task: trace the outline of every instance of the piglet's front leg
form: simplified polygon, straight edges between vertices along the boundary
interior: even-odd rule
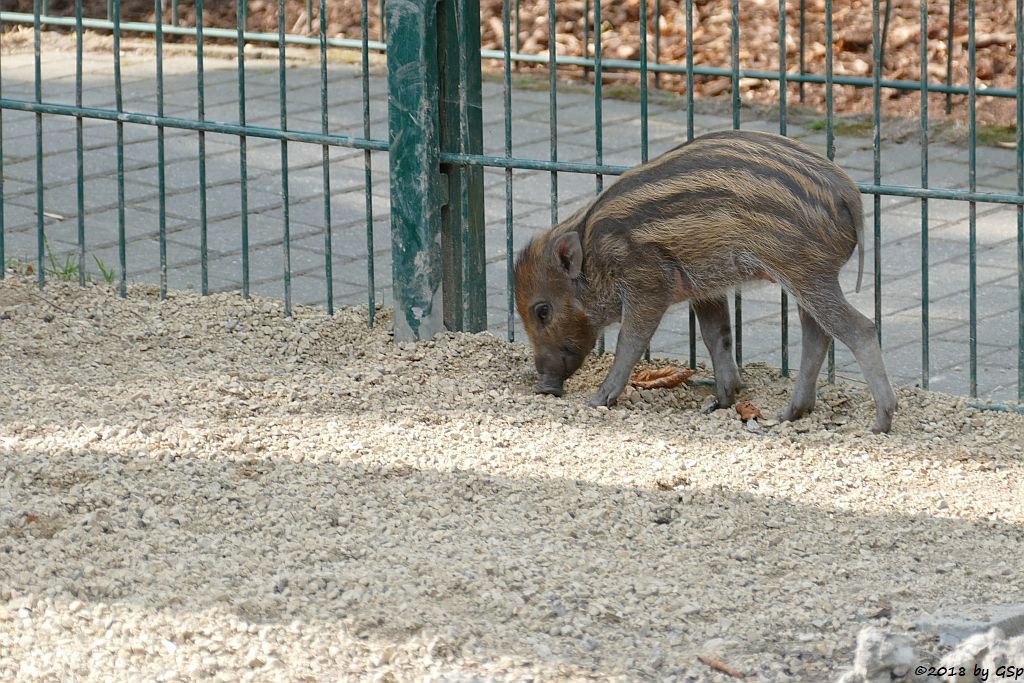
[[[606,406],[611,407],[625,388],[635,366],[648,347],[668,305],[648,306],[631,309],[627,308],[624,312],[618,337],[613,366],[597,392],[588,402],[591,407]]]

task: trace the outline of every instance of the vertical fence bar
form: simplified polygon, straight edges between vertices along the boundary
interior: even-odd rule
[[[639,14],[640,26],[640,100],[641,132],[641,163],[648,162],[649,144],[648,97],[648,83],[647,32],[647,0],[640,0],[640,10]],[[650,346],[645,349],[644,357],[646,361],[650,362]]]
[[[640,75],[641,158],[641,163],[648,162],[649,146],[648,78],[649,80],[647,51],[648,45],[647,34],[648,30],[647,21],[647,0],[640,0],[640,57],[639,61]]]
[[[880,94],[881,60],[879,26],[879,0],[872,0],[872,71],[873,171],[873,181],[876,186],[881,183],[881,160],[880,151],[881,147]],[[877,193],[873,195],[873,225],[874,311],[877,339],[880,345],[882,340],[881,310],[881,198]]]
[[[306,0],[306,30],[307,34],[312,33],[313,7],[312,0]]]
[[[826,0],[825,7],[825,24],[826,36],[825,40],[826,56],[826,81],[825,85],[826,105],[826,152],[828,159],[834,160],[835,154],[834,113],[834,56],[832,10],[832,0]],[[835,382],[835,343],[834,339],[829,343],[827,367],[827,380],[830,384]]]
[[[970,324],[969,333],[970,355],[970,397],[977,397],[977,290],[976,201],[969,201],[969,286]],[[972,193],[976,191],[976,53],[975,18],[975,0],[968,0],[968,99],[969,115],[968,119],[969,153],[969,189]]]
[[[693,13],[692,8],[693,0],[685,0],[685,8],[686,72],[686,115],[687,141],[691,141],[694,137],[694,94],[693,89],[694,85],[693,68],[694,59],[692,42],[693,32]]]
[[[204,296],[209,293],[208,276],[207,205],[205,134],[201,129],[198,133],[198,165],[200,224],[201,292]],[[205,121],[205,84],[203,46],[203,0],[196,0],[195,4],[197,33],[196,34],[197,58],[197,117],[200,122]]]
[[[376,315],[374,258],[372,179],[372,164],[371,153],[368,149],[363,152],[364,162],[364,188],[366,227],[368,305],[369,326],[374,327]],[[368,36],[368,9],[367,0],[361,0],[361,32],[362,106],[363,130],[364,138],[370,138],[370,104],[369,81]],[[382,0],[380,7],[381,13],[382,39],[383,41],[384,5]]]
[[[86,280],[85,248],[84,165],[84,142],[83,119],[80,114],[76,117],[76,166],[77,234],[79,285],[84,287]],[[75,7],[76,58],[75,81],[75,97],[76,107],[81,108],[83,103],[82,89],[83,81],[83,0],[76,0]]]
[[[0,107],[0,280],[4,279],[6,275],[5,234],[5,224],[4,217],[5,213],[4,198],[4,174],[3,137],[2,133],[3,127],[3,109]],[[2,96],[2,54],[3,50],[2,39],[4,32],[4,28],[2,20],[0,20],[0,96]]]
[[[462,201],[461,206],[459,241],[462,247],[461,295],[463,322],[462,330],[469,332],[480,332],[487,329],[486,263],[483,170],[481,166],[463,166],[460,171]],[[456,35],[453,43],[458,49],[459,108],[459,152],[479,154],[483,152],[481,40],[480,23],[480,0],[457,0],[455,6],[464,35]]]
[[[40,288],[45,285],[44,256],[46,245],[46,240],[44,222],[44,187],[43,164],[43,131],[42,114],[38,111],[35,115],[36,169],[36,217],[37,239],[37,281]],[[39,3],[34,3],[34,96],[37,103],[42,103],[41,52],[41,32],[40,9]]]
[[[124,143],[123,122],[119,120],[116,125],[117,184],[118,210],[119,291],[121,297],[126,297],[127,268],[126,249],[124,154]],[[114,24],[113,35],[115,96],[116,109],[119,113],[123,111],[123,100],[120,49],[121,30],[120,26],[122,5],[120,0],[113,0],[113,20]]]
[[[826,155],[830,160],[834,160],[835,154],[834,109],[834,57],[832,11],[832,0],[825,0],[825,12],[826,16],[825,25],[826,36],[825,41],[825,90],[826,112]]]
[[[733,129],[738,130],[741,125],[739,75],[739,0],[732,0],[731,7],[731,63],[732,107]],[[742,368],[742,284],[736,284],[734,300],[734,310],[735,326],[734,335],[735,357],[737,365]]]
[[[893,3],[892,0],[886,0],[885,13],[882,27],[880,53],[881,57],[880,61],[882,62],[884,69],[885,53],[885,49],[891,18],[891,12]]]
[[[603,164],[603,55],[601,21],[601,0],[594,0],[594,100],[595,122],[595,164]],[[599,194],[603,189],[603,174],[595,174],[595,194]],[[598,340],[597,352],[602,355],[605,351],[606,341],[604,332],[602,332]]]
[[[806,27],[806,0],[800,0],[799,15],[798,48],[799,52],[798,71],[800,76],[805,75],[806,63],[805,45]],[[798,97],[800,102],[803,103],[805,98],[805,85],[802,79],[798,84]]]
[[[779,129],[780,135],[787,136],[787,68],[786,35],[786,0],[779,0],[779,110],[780,114]],[[783,377],[790,377],[789,358],[789,339],[788,296],[784,288],[780,288],[781,365]]]
[[[285,310],[285,315],[291,318],[291,283],[290,240],[290,215],[288,169],[288,148],[287,141],[283,139],[280,142],[281,185],[283,208],[283,267]],[[279,104],[280,126],[281,130],[287,130],[287,98],[286,65],[285,22],[286,21],[285,0],[279,0],[278,9],[278,52]]]
[[[379,6],[378,8],[380,21],[379,32],[379,40],[383,43],[386,39],[386,19],[385,0],[379,0]],[[363,36],[368,38],[368,34],[364,29]],[[365,6],[365,0],[364,2],[364,13],[369,10]],[[372,308],[371,309],[371,316],[373,315]]]
[[[660,25],[662,13],[661,12],[661,0],[655,0],[654,48],[654,58],[656,64],[660,64],[661,50],[661,36]],[[656,71],[654,75],[654,87],[659,90],[661,84],[660,71]]]
[[[322,151],[323,197],[325,266],[325,276],[327,307],[328,315],[333,315],[334,310],[333,289],[333,262],[331,210],[330,169],[330,160],[329,145],[323,144]],[[327,67],[327,37],[326,14],[326,0],[320,0],[319,10],[320,20],[319,30],[320,36],[320,78],[321,112],[321,132],[326,136],[329,130],[328,110]]]
[[[583,13],[583,47],[582,55],[585,60],[589,57],[590,23],[589,25],[590,15],[590,0],[584,0]],[[590,72],[590,67],[584,65],[583,69],[584,77]]]
[[[1016,153],[1017,191],[1019,195],[1024,195],[1024,55],[1020,48],[1024,43],[1024,2],[1017,0],[1016,5],[1016,75]],[[1024,402],[1024,205],[1017,204],[1017,258],[1018,280],[1018,375],[1017,396],[1018,402]]]
[[[6,275],[5,234],[5,224],[4,217],[5,213],[4,198],[3,137],[2,133],[3,127],[3,109],[0,107],[0,280],[4,279]],[[2,39],[4,28],[2,20],[0,20],[0,56],[3,51]],[[2,63],[0,63],[0,96],[2,96]],[[0,57],[0,62],[2,62],[2,57]]]
[[[953,62],[954,29],[955,25],[955,0],[949,0],[947,33],[946,40],[946,86],[951,87],[953,80],[952,66]],[[952,93],[947,91],[945,98],[945,114],[950,115],[952,107]]]
[[[482,167],[459,164],[443,163],[440,170],[447,181],[448,201],[441,214],[444,319],[447,329],[477,332],[486,329],[486,298]],[[479,34],[480,0],[445,0],[439,4],[438,41],[440,142],[442,150],[461,153],[482,153],[481,71]]]
[[[921,307],[922,377],[922,388],[927,389],[929,385],[929,242],[928,198],[921,198],[921,284],[922,298]],[[928,188],[928,152],[929,138],[927,73],[928,55],[927,37],[928,33],[927,16],[927,0],[920,0],[920,79],[922,86],[920,93],[920,106],[921,188]]]
[[[692,6],[693,0],[685,0],[686,46],[686,78],[687,140],[691,141],[694,137],[694,104],[695,100],[693,89],[694,82],[693,75],[693,66],[694,60],[692,39],[693,35],[693,11]],[[696,321],[695,312],[691,302],[688,306],[688,332],[689,354],[689,368],[696,369]]]
[[[159,223],[158,227],[160,284],[160,299],[167,299],[168,285],[167,239],[166,226],[166,186],[165,151],[165,132],[163,126],[157,126],[157,155]],[[163,0],[155,0],[154,7],[155,14],[156,74],[157,113],[159,117],[164,117],[163,27]]]
[[[556,36],[556,5],[555,0],[548,0],[549,16],[549,77],[550,81],[549,104],[550,150],[550,161],[557,161],[557,78],[556,57],[557,53]],[[551,171],[551,222],[554,226],[558,221],[558,182],[557,171]]]
[[[248,213],[247,136],[239,135],[239,142],[240,216],[241,244],[242,295],[244,299],[250,299],[250,258]],[[237,72],[239,125],[246,126],[245,53],[245,31],[247,24],[246,0],[236,0],[236,23],[237,33],[236,42],[238,67]]]
[[[442,329],[443,319],[440,226],[440,205],[444,202],[439,175],[439,129],[437,115],[438,90],[437,75],[437,11],[432,3],[387,3],[387,43],[391,201],[393,281],[395,303],[394,334],[396,342],[429,338]]]
[[[178,0],[172,0],[171,9],[172,7],[172,25],[176,27],[179,25],[179,13]]]
[[[520,0],[515,0],[515,51],[519,54],[521,51],[521,27]],[[518,68],[519,62],[516,62]]]
[[[513,268],[514,264],[513,217],[513,174],[511,166],[504,169],[505,177],[505,204],[506,208],[505,223],[507,313],[507,339],[514,342],[515,334],[514,300],[515,288]],[[512,125],[511,46],[511,23],[510,0],[504,0],[502,6],[504,63],[503,68],[504,145],[506,159],[512,157]]]

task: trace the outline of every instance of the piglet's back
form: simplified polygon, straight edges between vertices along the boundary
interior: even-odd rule
[[[702,136],[626,173],[598,198],[584,215],[584,243],[598,251],[616,241],[651,247],[677,261],[686,262],[710,253],[748,255],[770,267],[798,259],[833,262],[837,268],[850,257],[862,230],[862,205],[856,185],[837,165],[802,144],[778,135],[748,131],[729,131]]]

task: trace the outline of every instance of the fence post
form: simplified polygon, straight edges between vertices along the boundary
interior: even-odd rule
[[[486,328],[486,304],[482,168],[440,163],[440,151],[482,154],[482,127],[479,22],[479,0],[391,0],[386,4],[387,20],[390,166],[391,176],[391,221],[396,341],[429,338],[442,329],[478,331]]]
[[[387,46],[391,203],[391,222],[394,306],[394,335],[396,341],[427,339],[442,330],[442,316],[440,216],[446,193],[439,167],[439,137],[437,63],[437,0],[390,0],[386,5],[388,31]]]
[[[441,214],[444,308],[444,322],[447,329],[477,332],[486,329],[486,300],[483,185],[482,167],[459,164],[441,164],[441,171],[447,177],[449,200]],[[440,0],[438,30],[440,148],[447,152],[482,154],[482,128],[480,34],[480,0]]]

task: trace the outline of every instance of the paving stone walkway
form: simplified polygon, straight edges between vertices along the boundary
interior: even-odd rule
[[[984,398],[1007,400],[1016,398],[1017,326],[1016,215],[1014,207],[978,204],[978,392]],[[967,203],[934,200],[929,203],[931,388],[961,394],[968,393],[968,290]],[[919,200],[883,197],[881,223],[883,344],[889,371],[898,384],[918,384],[921,373],[921,233]],[[325,300],[321,147],[289,143],[292,288],[295,303],[321,305]],[[368,287],[363,152],[334,148],[331,153],[334,294],[338,304],[366,303]],[[198,138],[194,132],[166,129],[166,216],[170,288],[200,288]],[[210,288],[214,291],[239,290],[241,280],[240,194],[238,138],[208,133],[206,147]],[[248,138],[248,201],[253,293],[282,297],[282,213],[279,142]],[[130,282],[159,282],[156,128],[125,124],[127,262]],[[35,260],[35,116],[5,109],[3,116],[4,223],[7,257]],[[85,120],[85,224],[90,266],[118,264],[115,127],[113,123]],[[46,234],[56,260],[76,251],[77,209],[74,118],[46,115],[43,126]],[[485,171],[489,326],[496,335],[507,335],[504,170]],[[753,284],[743,290],[743,361],[780,365],[779,292],[775,286]],[[569,87],[558,95],[558,159],[565,161],[594,161],[593,97]],[[551,152],[547,92],[516,87],[513,98],[513,154],[546,160]],[[513,178],[514,242],[516,249],[551,224],[550,173],[516,171]],[[378,303],[392,304],[387,155],[374,152],[372,178],[375,290]],[[640,116],[637,102],[607,99],[603,104],[605,162],[635,165],[640,159]],[[362,134],[361,81],[358,68],[332,63],[329,77],[330,131],[353,135]],[[288,70],[288,122],[292,130],[320,130],[319,66],[301,63]],[[205,61],[206,119],[229,122],[239,120],[235,60],[208,55]],[[280,124],[276,62],[253,60],[247,64],[247,122],[272,127]],[[122,62],[125,111],[156,113],[154,56],[127,51]],[[195,57],[171,54],[165,58],[166,110],[169,116],[196,117]],[[652,157],[686,139],[683,102],[657,100],[650,103],[650,153]],[[43,99],[47,101],[74,104],[74,52],[46,50],[43,59]],[[984,191],[1013,191],[1016,186],[1014,151],[987,147],[978,149],[978,189]],[[882,147],[882,182],[917,185],[920,178],[917,138]],[[966,149],[933,143],[929,175],[932,187],[965,188],[968,176]],[[114,108],[110,52],[88,55],[84,105]],[[484,152],[504,155],[504,119],[501,82],[484,83]],[[6,98],[33,99],[32,53],[3,54],[1,95]],[[869,138],[838,136],[837,161],[858,181],[872,180],[872,152]],[[688,348],[686,308],[670,311],[651,347],[656,355],[685,356]],[[565,173],[558,176],[558,216],[566,216],[594,196],[595,177]],[[874,305],[873,244],[868,239],[864,289],[854,295],[855,258],[844,271],[843,280],[852,302],[870,317]],[[373,137],[387,138],[385,79],[378,73],[371,78],[371,125]],[[824,132],[817,126],[790,125],[788,133],[824,150]],[[697,133],[731,127],[731,117],[696,112]],[[837,348],[838,374],[861,380],[849,351]],[[777,120],[758,118],[744,110],[743,128],[778,131]],[[799,321],[790,310],[791,364],[800,363]],[[866,224],[872,230],[872,199],[865,196]],[[515,320],[517,340],[524,338]]]

